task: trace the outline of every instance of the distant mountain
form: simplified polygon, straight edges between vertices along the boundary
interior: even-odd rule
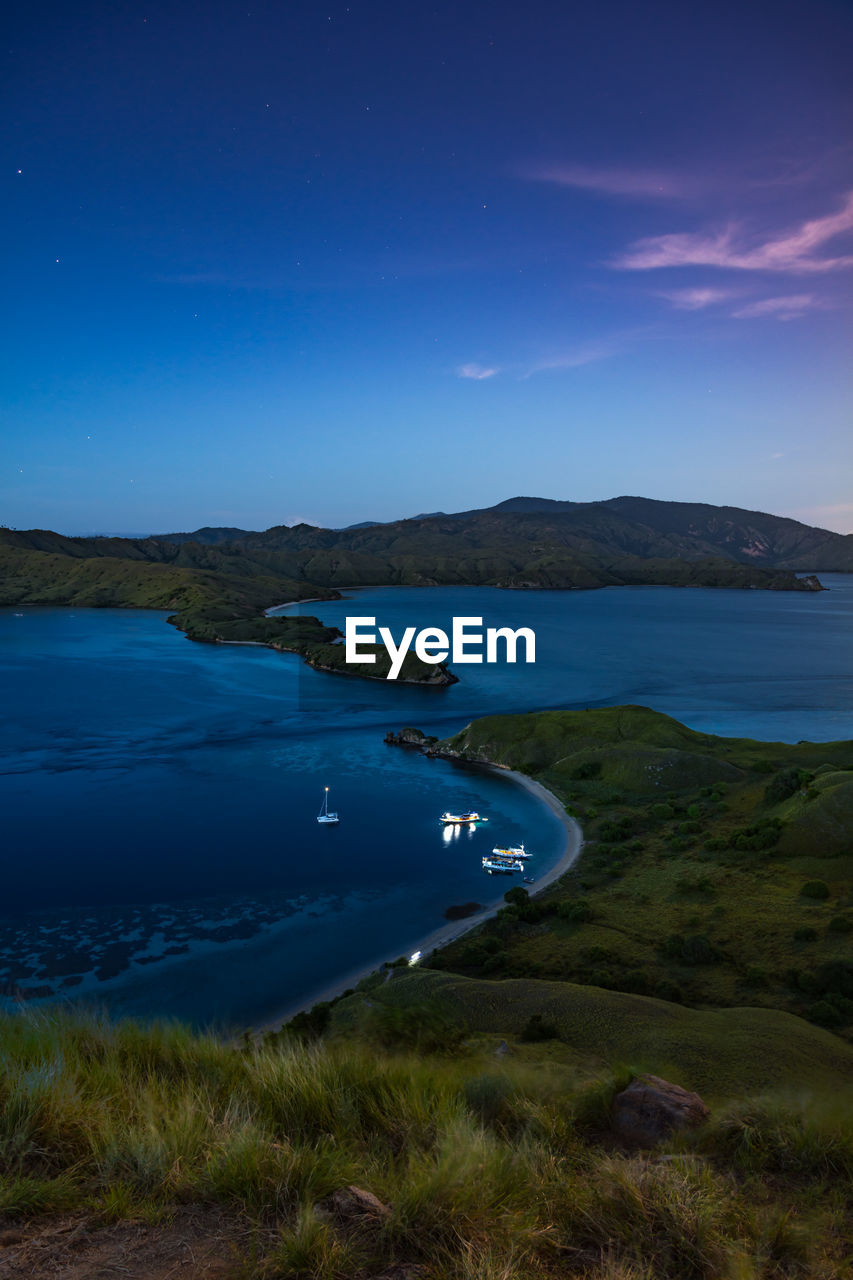
[[[189,542],[194,542],[204,545],[216,545],[221,543],[238,541],[247,535],[254,532],[234,527],[213,527],[207,526],[191,532],[185,533],[173,533],[162,535],[156,535],[158,540],[179,544]]]
[[[390,585],[487,585],[510,588],[591,588],[622,585],[665,585],[810,591],[822,589],[818,579],[797,577],[795,571],[853,571],[853,538],[809,527],[789,519],[738,509],[624,497],[593,503],[574,503],[518,496],[487,509],[451,514],[440,513],[382,524],[367,522],[339,531],[307,525],[277,526],[262,532],[216,527],[152,538],[72,538],[46,530],[15,531],[0,527],[0,604],[60,604],[87,607],[138,607],[174,610],[171,620],[195,640],[251,639],[278,647],[292,647],[325,669],[336,666],[339,655],[316,649],[315,638],[285,638],[283,620],[264,617],[264,610],[286,601],[335,598],[344,587]]]
[[[384,581],[393,570],[390,562],[402,555],[453,560],[470,552],[493,553],[500,561],[511,547],[514,567],[518,552],[526,565],[535,547],[562,562],[567,557],[607,564],[621,557],[694,562],[710,558],[768,569],[853,572],[853,534],[843,535],[803,524],[790,518],[737,508],[624,496],[596,502],[579,502],[519,496],[486,508],[453,513],[436,512],[390,522],[364,521],[335,531],[306,525],[274,527],[263,532],[208,527],[188,534],[168,534],[144,541],[221,547],[233,542],[248,548],[303,558],[310,549],[322,558],[333,551],[340,570],[353,570],[357,577],[336,574],[338,583],[375,582],[361,573],[379,573]],[[433,579],[427,563],[417,569]],[[324,576],[334,572],[330,565],[323,568]],[[552,585],[577,585],[558,581]],[[289,558],[288,571],[295,569]]]

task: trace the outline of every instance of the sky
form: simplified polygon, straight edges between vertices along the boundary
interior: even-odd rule
[[[0,524],[65,531],[153,533],[224,524],[257,529],[302,521],[329,526],[491,505],[516,494],[589,501],[628,493],[765,510],[844,532],[853,531],[851,284],[853,277],[853,148],[851,128],[853,8],[846,0],[548,3],[259,2],[78,3],[18,6],[7,15],[2,82],[0,201],[4,286],[0,436]]]

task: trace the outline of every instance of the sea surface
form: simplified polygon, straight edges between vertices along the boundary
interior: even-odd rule
[[[235,1030],[293,1007],[348,973],[400,955],[442,923],[448,906],[497,901],[510,882],[483,875],[479,860],[494,844],[524,839],[534,854],[533,875],[553,865],[561,848],[561,827],[552,814],[511,780],[384,745],[385,730],[411,724],[444,736],[478,715],[545,708],[643,703],[705,731],[785,741],[853,738],[853,576],[822,575],[829,592],[813,594],[644,587],[580,592],[509,592],[486,588],[370,589],[349,592],[346,600],[298,607],[342,628],[346,615],[373,616],[399,636],[405,625],[449,627],[452,615],[483,618],[483,626],[532,626],[538,639],[536,664],[458,665],[459,684],[439,690],[328,675],[260,647],[194,645],[152,611],[0,608],[0,812],[0,1000],[89,1000],[122,1014],[183,1017],[199,1025]],[[489,825],[448,834],[437,821],[442,810],[471,807],[490,815]],[[327,783],[342,823],[325,829],[314,821]]]

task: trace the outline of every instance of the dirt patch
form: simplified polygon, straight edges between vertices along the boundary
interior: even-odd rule
[[[0,1279],[7,1280],[109,1280],[227,1280],[245,1274],[245,1261],[258,1234],[244,1221],[217,1209],[179,1208],[169,1220],[153,1226],[134,1219],[105,1225],[92,1218],[72,1217],[36,1220],[24,1225],[0,1225]]]

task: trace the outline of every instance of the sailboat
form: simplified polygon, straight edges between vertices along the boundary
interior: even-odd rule
[[[321,824],[337,824],[340,818],[336,812],[329,812],[328,805],[328,800],[329,786],[324,787],[324,799],[322,808],[317,818],[317,822]]]

